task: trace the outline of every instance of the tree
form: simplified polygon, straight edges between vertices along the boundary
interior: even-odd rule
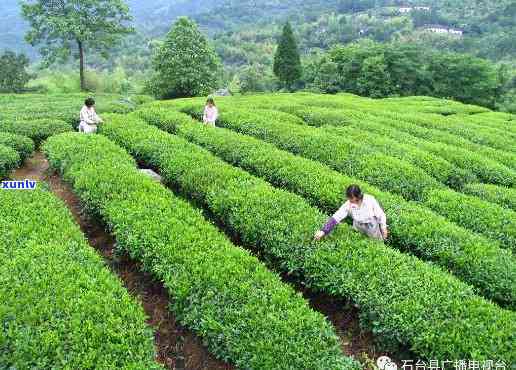
[[[430,57],[428,69],[431,74],[433,81],[433,88],[432,95],[437,97],[450,98],[456,99],[464,103],[481,105],[490,108],[495,108],[495,103],[496,91],[499,83],[497,76],[497,72],[493,64],[485,60],[464,54],[448,53],[438,53],[436,51],[431,59]]]
[[[48,65],[59,60],[64,61],[68,60],[72,53],[77,51],[80,63],[80,73],[81,89],[86,90],[84,70],[85,66],[85,48],[98,51],[105,57],[108,50],[120,42],[122,36],[130,33],[134,30],[127,24],[132,20],[127,4],[122,0],[30,0],[22,6],[22,15],[29,23],[31,28],[25,38],[32,46],[41,45],[40,52]]]
[[[17,54],[11,51],[7,51],[2,55],[0,57],[0,92],[13,92],[18,93],[22,91],[27,83],[31,79],[31,75],[26,70],[29,64],[29,60],[25,54]]]
[[[217,86],[221,68],[221,64],[219,58],[204,35],[200,32],[195,22],[185,17],[180,17],[168,34],[165,41],[158,50],[153,60],[155,74],[150,83],[149,88],[154,95],[163,98],[173,98],[199,96],[211,93]]]
[[[282,35],[279,42],[277,50],[275,55],[273,69],[274,73],[283,84],[290,90],[291,90],[293,86],[302,76],[302,68],[300,56],[296,39],[295,38],[290,23],[287,22],[284,27]]]

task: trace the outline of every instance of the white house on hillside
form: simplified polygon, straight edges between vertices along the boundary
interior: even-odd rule
[[[462,36],[463,34],[463,30],[458,29],[454,28],[450,28],[446,26],[436,25],[429,25],[424,27],[424,30],[435,33],[442,34],[449,34],[453,35]]]
[[[417,6],[419,7],[402,7],[398,8],[399,13],[405,14],[414,11],[429,11],[432,9],[429,7]]]

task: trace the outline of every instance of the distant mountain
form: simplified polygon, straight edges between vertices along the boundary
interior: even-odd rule
[[[502,59],[513,60],[516,55],[516,0],[339,0],[126,0],[135,19],[136,27],[141,34],[136,40],[160,38],[169,30],[172,23],[178,16],[185,15],[194,18],[209,35],[216,38],[217,49],[229,63],[244,64],[259,58],[252,49],[256,49],[256,53],[269,49],[282,22],[289,19],[297,30],[302,48],[306,51],[316,48],[327,48],[336,43],[343,43],[366,37],[384,42],[394,39],[418,40],[422,38],[428,44],[436,47],[469,52],[496,60]],[[11,49],[27,52],[33,56],[37,54],[23,39],[27,28],[20,15],[19,0],[1,0],[0,5],[0,49]],[[463,38],[440,38],[427,40],[429,35],[419,35],[420,26],[429,21],[459,28],[465,31]],[[398,9],[417,6],[430,8],[428,12],[400,12]],[[242,42],[246,47],[242,51]]]

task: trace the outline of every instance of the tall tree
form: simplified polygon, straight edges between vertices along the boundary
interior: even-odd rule
[[[108,51],[120,41],[122,36],[134,31],[128,24],[132,20],[127,4],[122,0],[26,0],[22,5],[22,15],[29,23],[31,28],[25,38],[32,46],[41,45],[40,52],[46,62],[50,64],[58,60],[65,61],[73,54],[78,56],[80,64],[80,73],[81,89],[86,90],[84,73],[85,65],[85,52],[86,48],[97,51],[106,56]]]
[[[283,84],[290,90],[292,89],[294,85],[302,76],[302,66],[298,46],[291,26],[288,21],[284,26],[282,35],[279,42],[277,50],[275,55],[273,69],[274,73]]]
[[[0,57],[0,92],[13,92],[17,93],[22,91],[32,76],[25,70],[29,64],[29,59],[23,54],[18,55],[11,51],[5,51]]]
[[[206,38],[199,30],[195,22],[185,17],[180,17],[168,34],[165,41],[158,50],[153,61],[155,75],[150,82],[149,90],[155,95],[162,98],[190,97],[208,94],[217,87],[221,69],[221,64],[219,58]]]

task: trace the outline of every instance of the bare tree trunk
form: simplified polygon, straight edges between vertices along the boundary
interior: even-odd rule
[[[80,62],[80,86],[82,91],[85,91],[86,89],[84,67],[84,51],[83,44],[81,41],[77,41],[78,43],[79,52]]]

